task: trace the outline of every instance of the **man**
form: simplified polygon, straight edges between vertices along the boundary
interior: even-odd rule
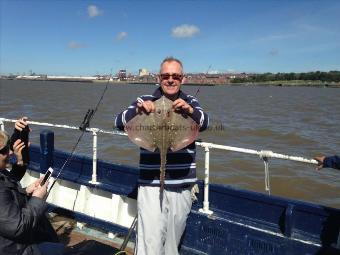
[[[319,156],[315,157],[315,160],[317,160],[319,164],[318,165],[317,169],[320,170],[322,168],[330,168],[339,169],[340,171],[340,157],[336,155],[332,156],[326,156],[328,157],[323,156]]]
[[[197,180],[196,175],[196,168],[195,157],[196,153],[195,144],[194,142],[182,150],[175,152],[168,152],[167,157],[166,172],[162,203],[160,203],[160,182],[159,178],[160,156],[158,151],[152,153],[141,148],[140,157],[140,173],[137,203],[138,215],[137,238],[137,255],[174,255],[178,254],[178,247],[182,235],[185,229],[187,217],[190,212],[192,203],[191,196],[191,189]],[[200,106],[196,98],[186,94],[181,91],[181,86],[185,79],[183,73],[183,67],[181,61],[172,57],[168,57],[161,62],[160,73],[158,79],[160,86],[152,95],[146,95],[138,97],[134,103],[116,117],[115,126],[122,130],[127,122],[137,115],[138,111],[145,111],[146,113],[155,112],[155,107],[154,102],[163,95],[173,101],[173,106],[174,110],[181,111],[189,115],[200,127],[200,132],[206,129],[209,121],[207,115]]]
[[[11,172],[6,169],[10,152],[10,139],[6,132],[0,130],[0,254],[18,254],[29,255],[62,254],[63,246],[57,243],[57,238],[56,234],[45,215],[47,204],[44,200],[47,190],[48,183],[40,187],[40,182],[42,178],[33,183],[24,190],[18,182],[23,176],[26,170],[26,166],[23,161],[22,155],[22,151],[25,146],[23,141],[19,139],[14,142],[13,147],[13,152],[17,159],[16,163],[12,166]],[[16,123],[14,128],[21,132],[27,125],[27,118],[21,118]]]

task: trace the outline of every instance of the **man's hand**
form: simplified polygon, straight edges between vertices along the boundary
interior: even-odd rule
[[[39,188],[40,184],[40,183],[43,179],[44,178],[43,176],[41,177],[32,183],[27,187],[26,188],[26,193],[29,194],[33,193],[35,190]]]
[[[145,101],[141,103],[139,101],[137,104],[137,112],[139,113],[143,111],[145,111],[147,113],[153,112],[155,111],[155,107],[154,102],[150,101]]]
[[[176,99],[173,103],[173,108],[176,110],[180,110],[180,109],[185,112],[183,113],[192,114],[194,111],[193,107],[188,104],[188,103],[183,100],[184,99],[178,98],[180,99]]]
[[[318,170],[319,170],[323,168],[323,164],[325,157],[326,156],[317,156],[313,158],[317,161],[318,161],[317,171]]]
[[[23,117],[19,119],[15,122],[15,129],[19,130],[17,131],[21,131],[28,125],[27,121],[28,119],[27,117]]]
[[[23,165],[23,162],[22,151],[25,146],[24,142],[23,142],[19,139],[18,139],[14,142],[13,147],[13,152],[16,156],[17,160],[17,164],[19,165]]]
[[[44,199],[47,193],[47,189],[49,182],[47,182],[42,186],[38,185],[38,187],[33,191],[32,196],[37,197],[43,199]]]

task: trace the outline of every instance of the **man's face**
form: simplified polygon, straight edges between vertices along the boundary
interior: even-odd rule
[[[182,69],[179,63],[175,61],[170,61],[172,62],[165,62],[161,67],[159,78],[160,83],[162,90],[165,95],[166,96],[171,99],[174,99],[178,92],[179,92],[181,85],[183,81],[183,76]]]

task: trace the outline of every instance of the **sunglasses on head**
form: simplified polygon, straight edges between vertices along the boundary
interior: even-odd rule
[[[5,144],[7,145],[0,150],[0,154],[5,155],[9,153],[9,146],[10,148],[9,144]]]
[[[183,75],[182,74],[174,73],[173,74],[167,73],[164,73],[160,74],[160,79],[162,80],[166,80],[170,79],[171,76],[172,78],[172,79],[180,81],[183,79]]]

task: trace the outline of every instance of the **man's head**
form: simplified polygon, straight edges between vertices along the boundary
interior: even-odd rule
[[[3,131],[0,131],[0,170],[5,169],[6,167],[7,162],[9,153],[9,137],[7,133]]]
[[[160,67],[159,82],[161,86],[163,92],[165,96],[172,100],[176,99],[182,83],[184,82],[183,67],[181,61],[175,58],[171,57],[166,57],[162,62]]]

